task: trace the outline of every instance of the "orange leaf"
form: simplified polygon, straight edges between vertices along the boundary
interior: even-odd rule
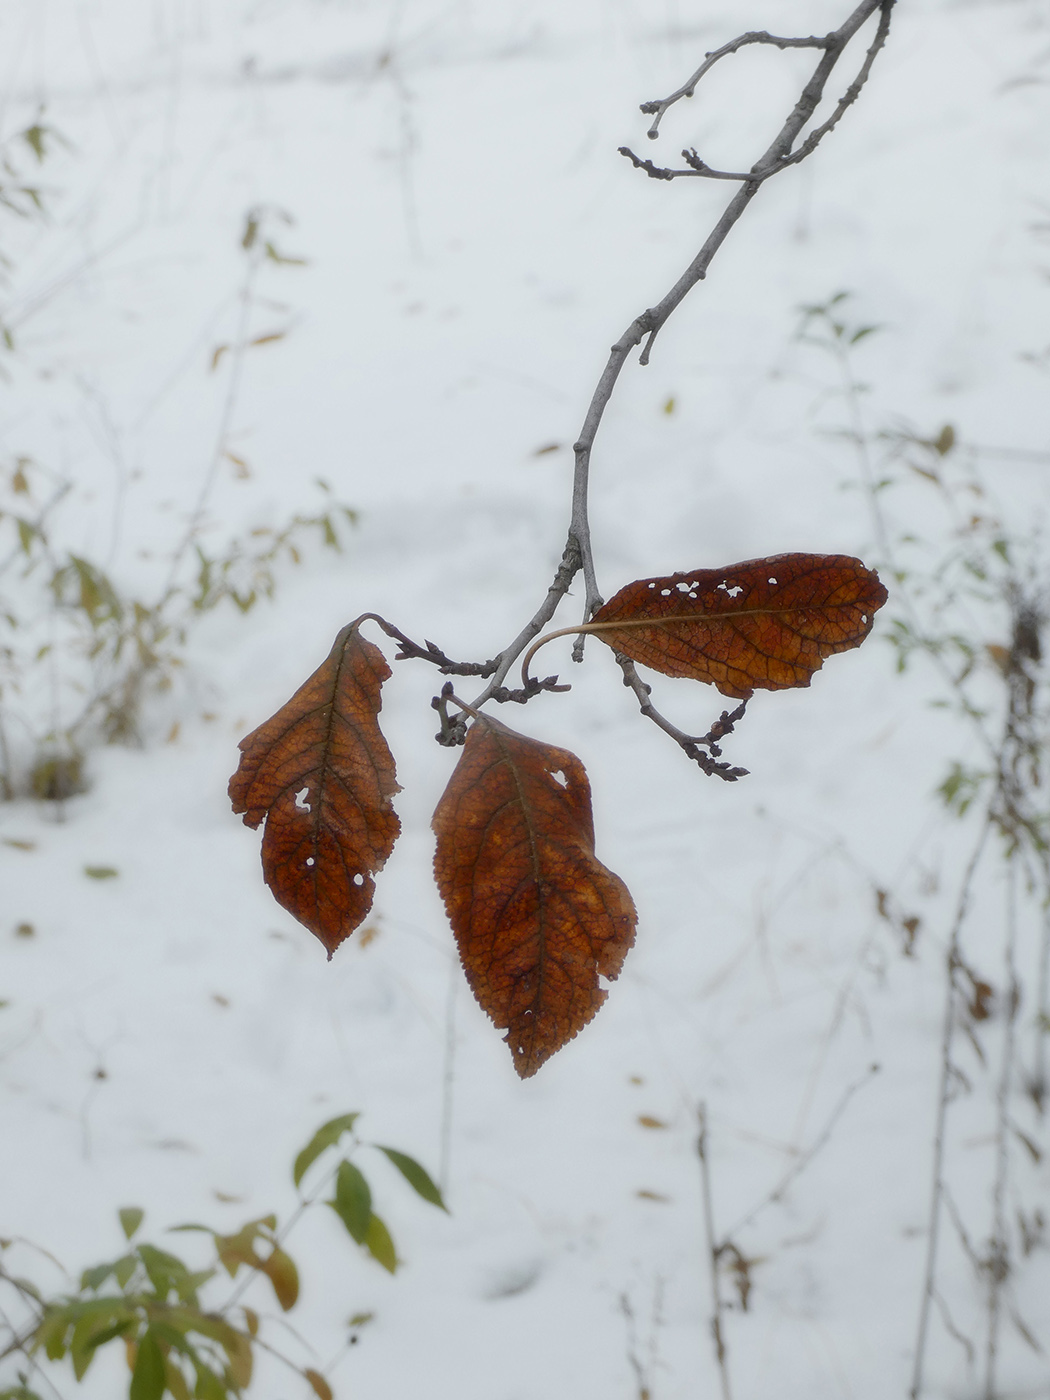
[[[876,573],[851,556],[798,554],[747,561],[720,569],[704,569],[630,583],[593,615],[593,624],[625,623],[625,627],[596,627],[594,635],[628,657],[665,674],[713,683],[724,696],[745,699],[757,688],[773,690],[807,685],[826,657],[858,646],[870,632],[875,613],[888,596]]]
[[[518,1076],[529,1077],[594,1016],[606,997],[598,977],[615,978],[634,939],[636,913],[627,887],[596,859],[589,784],[582,764],[572,753],[516,733],[495,720],[481,714],[470,728],[462,757],[435,811],[433,825],[438,837],[434,872],[454,931],[468,981],[479,1002],[498,1028],[504,1028]]]
[[[383,867],[401,828],[390,801],[397,791],[394,760],[375,719],[381,707],[380,686],[392,674],[381,651],[361,637],[354,623],[340,632],[326,661],[272,718],[241,741],[242,760],[228,787],[233,807],[253,829],[266,817],[262,851],[264,876],[277,901],[321,940],[329,954],[364,921],[373,903],[374,873]]]

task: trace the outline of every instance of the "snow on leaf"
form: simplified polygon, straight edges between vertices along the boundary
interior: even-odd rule
[[[637,662],[668,675],[713,683],[724,696],[747,699],[755,688],[774,690],[807,685],[826,657],[856,647],[864,640],[888,595],[877,574],[854,557],[794,553],[747,561],[719,569],[703,569],[630,583],[594,614],[595,633],[603,642]]]

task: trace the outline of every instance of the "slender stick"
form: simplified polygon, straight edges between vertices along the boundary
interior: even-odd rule
[[[447,1199],[449,1191],[455,1063],[456,1038],[455,1025],[455,1004],[460,975],[460,965],[457,958],[451,957],[449,967],[449,980],[446,998],[445,1019],[445,1036],[440,1133],[439,1173],[438,1179],[442,1197]]]
[[[698,1133],[696,1148],[700,1166],[705,1241],[708,1258],[712,1300],[711,1329],[719,1371],[722,1400],[733,1400],[723,1323],[725,1307],[722,1299],[719,1270],[719,1251],[715,1229],[709,1159],[707,1154],[708,1124],[706,1104],[702,1103],[697,1107]]]
[[[1017,870],[1011,861],[1006,872],[1006,924],[1004,993],[1006,998],[1002,1060],[996,1096],[996,1167],[993,1194],[993,1224],[988,1261],[988,1332],[986,1344],[984,1400],[995,1400],[997,1367],[1003,1291],[1010,1269],[1006,1211],[1006,1198],[1009,1181],[1010,1109],[1009,1101],[1012,1088],[1016,1045],[1016,1023],[1020,992],[1016,961],[1017,925]]]
[[[979,836],[964,873],[945,957],[945,1000],[942,1026],[940,1075],[934,1139],[933,1164],[925,1267],[912,1378],[909,1394],[910,1400],[919,1400],[923,1390],[925,1358],[931,1307],[935,1299],[941,1211],[945,1193],[944,1170],[946,1147],[947,1114],[953,1077],[952,1048],[956,1028],[957,1010],[956,972],[960,961],[961,932],[969,906],[972,884],[992,826],[990,813],[983,822]]]

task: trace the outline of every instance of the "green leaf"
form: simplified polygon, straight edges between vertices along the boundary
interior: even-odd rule
[[[193,1400],[184,1376],[178,1365],[169,1355],[165,1360],[165,1372],[167,1388],[175,1400]]]
[[[279,1304],[284,1311],[290,1310],[295,1304],[298,1298],[299,1286],[298,1272],[294,1262],[288,1254],[279,1248],[274,1250],[270,1257],[258,1266],[269,1277]]]
[[[398,1262],[394,1245],[385,1223],[374,1212],[370,1219],[365,1245],[374,1259],[392,1274],[396,1272]]]
[[[176,1257],[148,1244],[143,1244],[138,1247],[138,1254],[144,1266],[157,1296],[162,1299],[166,1299],[169,1292],[176,1291],[180,1297],[189,1278],[189,1272],[185,1264]]]
[[[356,1166],[345,1160],[338,1167],[334,1200],[327,1202],[343,1222],[355,1242],[362,1245],[366,1243],[371,1215],[371,1192],[366,1179]]]
[[[130,1315],[92,1335],[86,1345],[88,1349],[94,1350],[119,1336],[125,1335],[137,1326],[137,1320],[134,1315]]]
[[[36,122],[35,124],[25,129],[21,134],[23,139],[30,147],[36,156],[38,163],[42,163],[46,156],[45,138],[48,129]]]
[[[26,556],[30,553],[33,541],[40,534],[36,527],[26,520],[21,518],[16,518],[16,524],[21,547]]]
[[[119,872],[116,868],[109,866],[84,866],[83,873],[90,878],[99,881],[118,877]]]
[[[329,1147],[335,1145],[344,1133],[351,1131],[360,1113],[350,1113],[330,1120],[319,1128],[305,1148],[296,1157],[293,1169],[293,1183],[298,1187],[305,1173],[316,1159]]]
[[[144,1217],[144,1211],[137,1207],[129,1207],[118,1210],[118,1217],[126,1238],[130,1241],[139,1228]]]
[[[69,1330],[69,1318],[65,1315],[56,1315],[52,1313],[44,1318],[37,1327],[34,1342],[35,1349],[43,1346],[47,1358],[53,1361],[62,1359],[66,1351],[66,1337]]]
[[[227,1354],[229,1366],[229,1373],[237,1389],[245,1389],[250,1385],[253,1368],[253,1356],[250,1338],[232,1327],[227,1327],[220,1340]]]
[[[137,1318],[134,1311],[119,1297],[91,1301],[91,1311],[82,1314],[75,1324],[69,1346],[70,1355],[77,1381],[81,1380],[91,1364],[97,1349],[117,1337],[137,1329]]]
[[[299,266],[307,265],[308,260],[300,257],[289,256],[280,252],[272,242],[266,241],[265,246],[265,256],[271,261],[278,265]]]
[[[129,1390],[129,1400],[162,1400],[166,1385],[166,1376],[163,1356],[158,1341],[151,1330],[147,1329],[139,1343],[138,1350]]]
[[[228,1390],[223,1380],[202,1363],[194,1361],[197,1379],[194,1391],[195,1400],[228,1400]]]
[[[80,1286],[81,1291],[90,1290],[97,1290],[110,1276],[114,1268],[113,1264],[99,1264],[99,1265],[87,1268],[81,1273]]]
[[[116,1261],[113,1267],[114,1276],[122,1289],[126,1288],[128,1283],[135,1271],[138,1261],[135,1255],[129,1254]]]
[[[438,1187],[423,1167],[412,1157],[395,1149],[378,1144],[374,1145],[385,1154],[420,1197],[447,1212],[447,1208]]]

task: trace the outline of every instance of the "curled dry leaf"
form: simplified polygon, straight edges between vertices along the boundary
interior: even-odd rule
[[[701,569],[660,578],[639,580],[624,587],[593,616],[597,636],[617,651],[664,674],[712,683],[726,696],[743,700],[756,688],[774,690],[807,685],[826,657],[858,646],[869,633],[876,613],[888,596],[876,573],[851,556],[795,553],[747,561],[720,569]]]
[[[278,902],[322,941],[330,958],[336,947],[362,923],[371,908],[374,890],[373,874],[383,866],[401,829],[390,800],[398,790],[393,757],[377,723],[381,684],[392,674],[381,651],[359,635],[356,623],[341,630],[326,661],[273,717],[241,741],[242,760],[228,787],[233,807],[253,829],[266,817],[262,849],[264,876]]]
[[[518,1075],[528,1078],[593,1017],[606,997],[598,977],[615,978],[634,939],[636,913],[628,889],[596,859],[589,784],[582,763],[570,752],[516,733],[483,714],[472,724],[458,765],[435,811],[433,825],[438,837],[434,872],[454,931],[468,981],[479,1002],[498,1028],[504,1028]]]

